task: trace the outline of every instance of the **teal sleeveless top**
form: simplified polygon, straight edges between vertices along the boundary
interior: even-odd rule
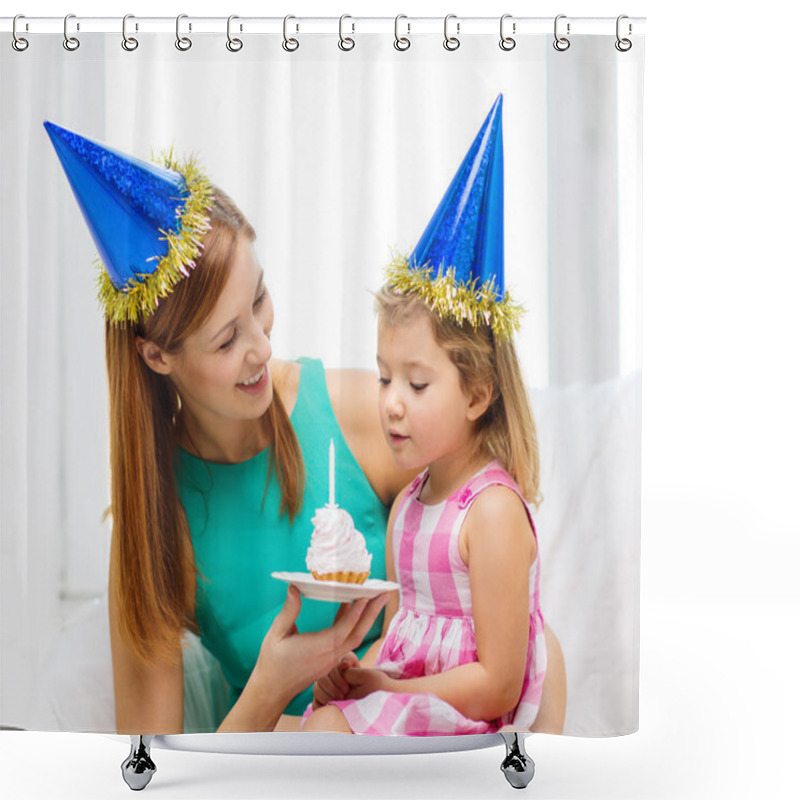
[[[347,445],[335,417],[328,394],[323,365],[320,360],[302,359],[297,401],[290,417],[301,448],[305,467],[305,490],[302,508],[291,524],[287,514],[280,515],[280,486],[274,478],[266,485],[270,448],[243,463],[229,464],[208,463],[178,448],[175,460],[177,490],[188,520],[199,575],[196,596],[196,617],[203,646],[218,660],[231,690],[229,709],[236,702],[255,665],[264,636],[284,604],[288,585],[270,576],[273,571],[307,571],[305,559],[312,532],[311,516],[328,501],[329,442],[334,439],[336,459],[336,502],[353,516],[356,528],[364,534],[372,558],[371,578],[385,579],[385,543],[388,508],[381,503]],[[320,630],[331,626],[339,604],[303,599],[297,626],[300,632]],[[292,700],[284,713],[301,715],[312,698],[310,686]],[[382,622],[379,618],[357,652],[359,657],[380,634]]]

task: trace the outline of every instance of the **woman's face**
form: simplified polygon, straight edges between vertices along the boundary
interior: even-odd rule
[[[185,410],[203,430],[217,430],[227,421],[258,419],[265,413],[272,400],[273,386],[268,363],[272,354],[270,337],[274,316],[273,306],[263,280],[263,271],[258,265],[251,242],[239,235],[225,287],[207,320],[186,339],[181,350],[173,354],[162,354],[168,373],[179,393]]]

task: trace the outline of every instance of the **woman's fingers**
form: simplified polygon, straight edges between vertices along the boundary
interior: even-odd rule
[[[319,681],[314,684],[312,692],[313,699],[312,706],[315,710],[320,707],[326,705],[331,699],[340,699],[342,698],[337,698],[332,695],[323,687]]]
[[[360,666],[360,662],[357,656],[354,652],[350,652],[345,654],[340,661],[339,668],[339,673],[343,672],[347,669]]]
[[[283,607],[274,620],[271,630],[279,639],[283,639],[296,631],[295,624],[301,608],[301,598],[299,590],[294,586],[289,585],[287,593],[287,597]]]
[[[346,694],[349,689],[349,685],[342,677],[338,667],[335,667],[328,675],[320,679],[326,692],[331,698],[342,699]]]
[[[346,643],[358,623],[367,606],[367,600],[359,599],[348,605],[342,604],[337,612],[333,624],[330,629],[337,661],[342,652],[354,649]]]
[[[346,670],[359,667],[360,663],[356,653],[350,652],[343,656],[338,665],[331,670],[328,674],[318,679],[313,685],[313,708],[315,709],[327,704],[329,701],[345,699],[350,691],[351,687],[343,674]]]
[[[317,682],[321,689],[330,699],[341,699],[346,695],[349,690],[349,685],[346,680],[342,677],[339,667],[334,667],[328,674],[320,678]]]
[[[350,630],[348,635],[343,644],[345,649],[349,650],[353,650],[360,645],[364,637],[370,629],[381,611],[387,603],[389,595],[385,593],[370,600]]]
[[[335,628],[338,623],[342,622],[343,625],[348,624],[342,620],[356,621],[367,604],[366,598],[362,598],[349,603],[340,603],[339,607],[335,616],[333,627]]]

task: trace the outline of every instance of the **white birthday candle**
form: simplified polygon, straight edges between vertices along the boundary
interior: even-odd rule
[[[335,507],[335,451],[333,439],[331,439],[329,449],[329,506]]]

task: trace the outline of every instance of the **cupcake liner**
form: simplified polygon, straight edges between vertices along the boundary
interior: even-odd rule
[[[344,583],[348,583],[363,584],[369,576],[370,571],[357,573],[353,572],[319,573],[312,570],[311,573],[315,579],[323,581],[334,581]]]

